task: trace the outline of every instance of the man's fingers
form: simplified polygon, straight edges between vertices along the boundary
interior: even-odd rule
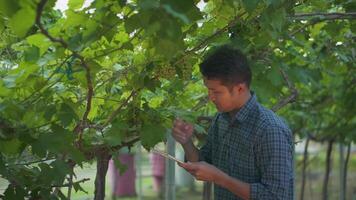
[[[196,172],[194,171],[188,171],[192,176],[196,178]]]
[[[191,129],[191,126],[187,124],[184,125],[184,130],[188,131],[189,130]]]
[[[185,170],[191,174],[191,175],[195,177],[197,173],[196,170],[193,170],[187,169]]]
[[[185,169],[189,168],[188,167],[188,163],[179,163],[179,166]]]
[[[183,121],[184,120],[179,119],[175,119],[173,125],[174,123],[174,127],[178,127],[180,129],[186,130],[190,130],[192,127],[192,125]]]
[[[185,168],[189,165],[186,163],[178,163],[179,166],[185,169],[187,169]]]
[[[178,162],[178,164],[177,162],[178,166],[182,167],[183,168],[184,168],[183,165],[185,164],[183,163]]]
[[[177,118],[177,119],[174,120],[174,125],[176,126],[180,126],[184,123],[183,122],[182,120]]]
[[[183,143],[181,144],[185,144],[187,142],[187,138],[184,136],[179,135],[175,137],[177,138],[176,139],[177,141]]]
[[[183,169],[184,168],[189,171],[196,171],[198,169],[196,165],[194,163],[188,162],[189,163],[184,163]]]
[[[199,168],[198,170],[199,167],[193,163],[188,162],[188,163],[177,164],[183,168],[194,177],[198,180],[202,180],[199,172]]]
[[[173,130],[174,133],[176,133],[180,134],[185,135],[185,134],[180,128],[176,127],[174,127]]]
[[[186,138],[186,134],[180,130],[178,129],[173,129],[173,135],[182,139]]]
[[[178,137],[184,140],[186,140],[188,136],[187,135],[187,134],[178,128],[173,128],[173,132],[174,136]]]

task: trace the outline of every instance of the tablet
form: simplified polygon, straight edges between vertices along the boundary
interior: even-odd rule
[[[151,149],[153,150],[151,151],[159,154],[164,157],[174,161],[178,163],[183,164],[184,162],[179,160],[165,152],[160,151],[155,149]]]

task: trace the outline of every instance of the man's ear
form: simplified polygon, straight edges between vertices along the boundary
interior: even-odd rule
[[[240,84],[242,83],[238,84],[237,84],[233,86],[233,90],[238,94],[240,94],[244,92],[245,90],[245,84]]]

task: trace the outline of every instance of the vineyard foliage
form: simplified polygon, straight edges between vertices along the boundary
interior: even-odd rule
[[[289,1],[285,0],[211,0],[207,1],[187,0],[95,0],[84,6],[84,0],[69,0],[68,9],[63,12],[54,9],[56,0],[0,0],[0,175],[9,181],[9,185],[3,195],[4,199],[42,198],[65,199],[67,195],[57,188],[70,187],[80,191],[80,182],[72,182],[73,168],[92,161],[102,155],[114,155],[124,146],[130,147],[139,141],[147,150],[163,140],[175,117],[179,117],[194,123],[199,116],[212,116],[215,111],[213,106],[207,102],[207,94],[197,67],[205,54],[213,47],[229,43],[247,54],[253,73],[252,87],[261,103],[277,111],[287,120],[296,135],[303,137],[310,135],[321,140],[329,138],[345,143],[356,142],[356,110],[356,44],[356,2],[348,0]],[[196,124],[196,131],[205,132],[200,125]]]

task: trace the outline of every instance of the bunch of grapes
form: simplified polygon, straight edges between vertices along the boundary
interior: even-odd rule
[[[168,80],[172,78],[176,75],[176,71],[174,67],[170,65],[163,65],[165,66],[160,66],[155,69],[157,69],[156,74],[161,78],[163,78]]]
[[[155,68],[155,72],[158,76],[159,78],[163,78],[168,80],[173,78],[177,76],[182,79],[184,80],[188,80],[191,79],[192,71],[192,64],[185,59],[183,59],[178,62],[174,64],[168,64],[160,65]]]

